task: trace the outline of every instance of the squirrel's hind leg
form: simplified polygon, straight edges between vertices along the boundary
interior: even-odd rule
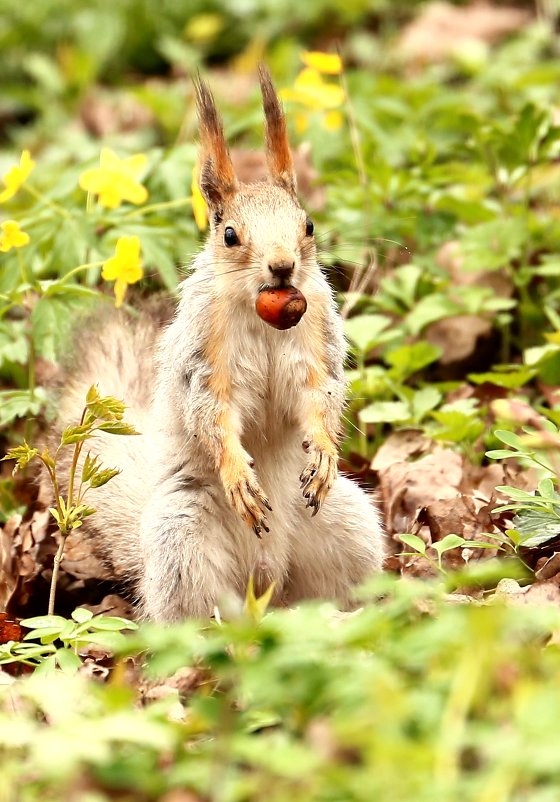
[[[384,533],[379,513],[369,495],[355,483],[346,477],[339,475],[318,515],[312,517],[302,504],[301,522],[292,534],[292,545],[288,584],[286,588],[287,603],[294,603],[303,599],[316,598],[331,600],[346,608],[352,606],[352,590],[369,576],[381,570],[385,552]]]
[[[225,599],[238,598],[241,606],[243,595],[242,578],[238,576],[239,569],[228,546],[230,539],[211,511],[215,502],[209,492],[201,488],[197,490],[176,490],[168,493],[155,491],[143,514],[141,529],[141,544],[144,567],[139,585],[140,607],[142,615],[148,619],[164,622],[178,621],[188,617],[207,618],[213,614],[215,606]]]

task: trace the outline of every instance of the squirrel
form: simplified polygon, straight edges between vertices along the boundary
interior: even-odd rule
[[[209,210],[210,230],[204,249],[194,258],[193,271],[181,284],[179,306],[168,325],[144,311],[135,321],[119,310],[95,332],[91,330],[59,403],[59,420],[65,421],[82,406],[87,388],[97,382],[100,393],[125,399],[128,419],[142,433],[138,438],[100,434],[98,443],[104,464],[118,466],[122,473],[96,492],[96,513],[83,527],[117,579],[131,581],[141,617],[164,622],[211,615],[227,597],[242,599],[251,575],[258,593],[274,583],[273,603],[284,606],[309,598],[328,599],[349,607],[354,586],[382,567],[384,548],[381,518],[369,494],[337,470],[338,442],[346,389],[343,366],[346,350],[342,323],[329,285],[318,264],[313,225],[296,197],[296,181],[284,114],[267,69],[261,66],[259,74],[263,102],[268,180],[242,185],[236,177],[218,111],[209,88],[199,77],[194,81],[201,142],[199,185]],[[284,331],[270,327],[255,311],[256,296],[264,289],[293,286],[306,296],[307,311],[296,325]]]

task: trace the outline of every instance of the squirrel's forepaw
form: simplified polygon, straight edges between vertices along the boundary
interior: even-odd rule
[[[307,501],[306,507],[313,507],[312,517],[317,514],[329,491],[337,478],[337,454],[335,449],[327,450],[322,449],[312,442],[306,440],[303,444],[304,449],[310,454],[310,458],[300,477],[301,487],[304,497]]]
[[[253,530],[260,539],[263,530],[268,533],[269,529],[265,510],[272,511],[269,501],[259,486],[252,473],[246,473],[235,483],[225,487],[227,498],[233,508]]]

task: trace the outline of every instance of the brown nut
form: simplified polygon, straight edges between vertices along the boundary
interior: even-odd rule
[[[277,329],[284,330],[295,326],[300,320],[307,308],[307,303],[304,295],[296,288],[292,286],[278,288],[271,288],[263,290],[257,295],[255,306],[257,313],[262,320]]]

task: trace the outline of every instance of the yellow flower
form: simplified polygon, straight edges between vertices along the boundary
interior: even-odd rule
[[[326,110],[336,108],[342,105],[344,101],[344,94],[342,89],[339,85],[326,82],[318,71],[309,67],[303,69],[296,78],[293,89],[285,89],[280,92],[282,99],[290,100],[315,110]]]
[[[301,59],[306,66],[315,70],[321,73],[332,75],[339,75],[342,71],[342,62],[340,56],[335,53],[328,53],[317,51],[306,51],[301,54]]]
[[[0,235],[0,252],[7,252],[14,248],[19,248],[23,247],[29,243],[30,239],[29,235],[26,232],[22,231],[18,223],[13,220],[8,220],[0,223],[0,229],[2,233]]]
[[[10,199],[15,195],[26,180],[35,166],[35,162],[31,158],[29,150],[24,150],[22,153],[19,166],[12,167],[2,178],[5,187],[4,191],[0,193],[0,203],[4,202]]]
[[[185,27],[184,34],[186,38],[194,41],[203,43],[215,39],[222,30],[224,26],[224,18],[216,13],[201,13],[192,17]]]
[[[337,84],[326,81],[318,70],[310,66],[301,70],[294,83],[293,88],[285,88],[280,91],[280,95],[283,100],[291,101],[305,109],[295,112],[296,128],[299,133],[303,133],[308,127],[309,110],[313,112],[322,112],[322,119],[324,127],[328,130],[336,130],[342,126],[343,119],[341,113],[337,109],[343,105],[345,99],[342,87]]]
[[[193,215],[198,229],[202,231],[206,229],[208,221],[208,208],[199,186],[200,168],[198,162],[194,165],[191,186]]]
[[[343,116],[340,111],[335,109],[326,112],[324,116],[324,124],[326,129],[330,131],[338,130],[342,127],[343,123]]]
[[[99,203],[106,208],[118,208],[124,200],[137,205],[144,203],[148,197],[148,193],[145,187],[135,178],[145,166],[147,159],[146,154],[138,154],[122,160],[111,150],[103,147],[100,157],[100,167],[87,170],[80,175],[79,184],[81,188],[99,196]]]
[[[118,238],[115,250],[115,255],[104,262],[102,269],[102,278],[108,281],[115,281],[114,290],[117,308],[122,305],[126,291],[128,285],[138,282],[143,276],[142,260],[140,254],[140,239],[136,236],[124,236]]]

